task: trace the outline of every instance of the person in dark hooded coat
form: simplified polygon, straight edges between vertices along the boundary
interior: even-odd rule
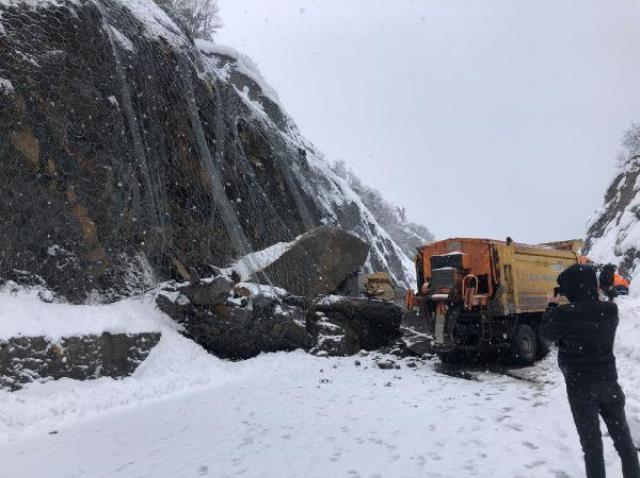
[[[609,301],[613,301],[618,294],[614,286],[615,279],[616,273],[616,267],[612,264],[607,264],[602,267],[600,274],[599,281],[599,286],[601,290],[609,299]]]
[[[568,398],[584,455],[587,478],[602,478],[606,476],[599,416],[603,418],[621,460],[624,478],[640,478],[640,465],[636,448],[631,437],[624,410],[625,396],[619,384],[613,347],[618,321],[618,311],[616,303],[599,300],[597,273],[593,266],[575,264],[564,271],[557,277],[561,292],[571,303],[559,306],[557,297],[549,299],[549,306],[543,316],[540,332],[543,338],[558,345],[558,362],[565,379]]]

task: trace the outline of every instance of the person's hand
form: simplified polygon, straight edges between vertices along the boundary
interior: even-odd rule
[[[547,303],[550,304],[559,304],[559,301],[560,297],[553,294],[553,292],[549,292],[548,294],[547,292]]]

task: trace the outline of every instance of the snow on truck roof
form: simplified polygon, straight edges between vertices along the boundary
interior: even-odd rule
[[[580,239],[569,239],[571,240],[556,241],[537,244],[530,244],[515,242],[514,243],[517,247],[534,248],[552,250],[570,250],[579,245],[581,248],[584,241]],[[421,247],[420,249],[442,243],[453,242],[474,242],[506,244],[507,240],[500,240],[484,238],[465,238],[455,237],[432,242]],[[438,254],[442,256],[459,254],[463,253],[460,251],[455,251],[445,254]]]

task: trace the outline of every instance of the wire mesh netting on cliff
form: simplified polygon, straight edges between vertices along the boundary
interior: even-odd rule
[[[288,242],[315,226],[332,222],[364,239],[371,248],[366,270],[389,270],[398,284],[409,284],[413,274],[410,260],[381,227],[346,183],[334,175],[304,140],[248,60],[232,50],[207,42],[192,42],[169,12],[151,0],[47,1],[34,4],[0,0],[0,175],[0,215],[3,219],[0,240],[0,275],[9,279],[36,274],[53,289],[71,299],[83,300],[92,289],[111,295],[127,294],[168,278],[191,272],[210,275],[210,265],[225,266],[245,255],[280,242]]]

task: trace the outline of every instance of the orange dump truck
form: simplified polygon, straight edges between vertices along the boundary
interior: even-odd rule
[[[505,241],[465,238],[455,238],[440,241],[421,247],[416,255],[417,293],[411,290],[407,292],[407,308],[425,318],[432,340],[432,349],[445,361],[457,359],[465,352],[491,352],[503,349],[509,350],[514,361],[525,364],[530,363],[548,351],[548,346],[538,333],[539,324],[547,303],[546,296],[557,286],[556,278],[566,267],[584,260],[580,253],[582,241],[575,240],[533,245],[515,243],[509,238]]]

